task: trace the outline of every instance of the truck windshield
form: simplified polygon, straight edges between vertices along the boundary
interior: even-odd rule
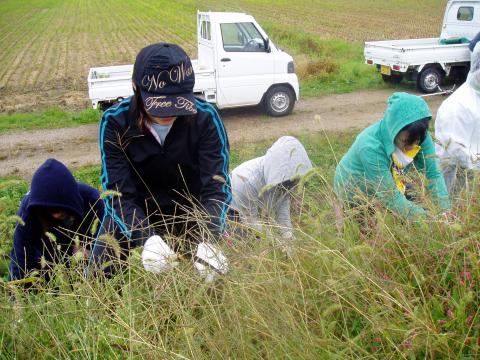
[[[228,52],[265,52],[265,43],[264,39],[254,24],[245,22],[246,23],[224,23],[220,25],[221,27],[222,37],[224,50]]]

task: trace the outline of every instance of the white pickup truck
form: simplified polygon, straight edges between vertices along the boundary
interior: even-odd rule
[[[403,78],[416,81],[418,89],[425,93],[432,93],[436,91],[446,76],[460,76],[468,71],[470,64],[470,53],[468,47],[468,40],[472,39],[480,30],[480,0],[463,1],[459,0],[449,0],[446,7],[440,38],[433,38],[402,40],[393,40],[369,42],[365,42],[364,54],[366,63],[377,67],[385,82],[399,83]]]
[[[263,104],[266,112],[272,116],[282,116],[290,113],[299,97],[299,86],[292,57],[275,46],[252,16],[241,13],[197,12],[198,59],[192,61],[195,74],[195,94],[214,104],[220,109],[225,108]],[[89,69],[88,80],[89,95],[93,108],[104,108],[133,94],[132,79],[133,64],[119,66],[97,67]]]

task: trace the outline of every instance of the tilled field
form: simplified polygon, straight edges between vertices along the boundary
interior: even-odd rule
[[[253,14],[260,23],[288,33],[309,33],[324,39],[341,39],[354,42],[377,39],[435,36],[439,33],[446,0],[397,0],[386,3],[373,0],[281,1],[266,0],[225,2],[217,0],[151,1],[120,2],[109,0],[91,0],[87,1],[71,0],[38,0],[34,2],[7,0],[0,2],[0,112],[26,111],[54,105],[75,109],[88,107],[87,83],[86,79],[89,67],[132,63],[138,50],[149,43],[164,41],[180,43],[192,57],[196,56],[196,10],[239,11]],[[270,34],[274,42],[276,38],[275,32]],[[297,57],[304,55],[293,53]]]

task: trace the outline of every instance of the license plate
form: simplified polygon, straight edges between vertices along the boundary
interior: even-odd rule
[[[381,73],[382,74],[390,76],[391,74],[391,68],[389,66],[381,65],[380,71]]]

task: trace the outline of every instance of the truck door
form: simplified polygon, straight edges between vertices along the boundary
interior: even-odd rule
[[[219,107],[228,106],[254,105],[260,102],[265,92],[274,80],[274,54],[270,52],[267,42],[256,27],[254,23],[250,22],[240,22],[236,23],[221,23],[218,42],[217,51],[217,85],[218,103]]]

